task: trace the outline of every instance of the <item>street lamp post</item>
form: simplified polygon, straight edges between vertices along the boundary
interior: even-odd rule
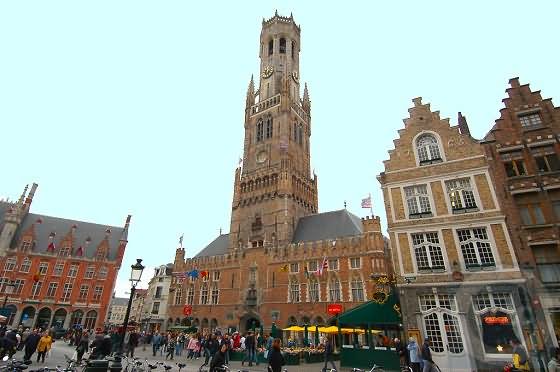
[[[128,303],[126,312],[123,324],[123,329],[122,336],[119,341],[119,344],[117,349],[117,353],[114,359],[114,362],[111,368],[112,371],[122,371],[122,360],[124,345],[124,341],[127,329],[133,298],[137,285],[140,281],[143,271],[145,267],[142,264],[142,259],[137,259],[137,262],[131,266],[131,275],[130,279],[131,285],[130,297]]]

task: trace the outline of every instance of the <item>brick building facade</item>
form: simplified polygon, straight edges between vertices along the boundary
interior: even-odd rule
[[[172,286],[173,300],[169,308],[168,323],[194,324],[203,328],[233,328],[245,330],[255,325],[269,329],[274,321],[279,327],[294,324],[324,324],[330,318],[325,309],[328,303],[341,303],[347,309],[371,299],[375,286],[370,274],[387,274],[390,270],[386,241],[382,234],[379,217],[360,219],[346,210],[318,213],[317,176],[310,171],[311,104],[306,84],[300,97],[299,61],[300,55],[300,29],[291,17],[276,16],[263,21],[260,42],[260,81],[257,89],[251,78],[246,98],[243,166],[235,171],[230,233],[220,235],[193,258],[185,258],[185,248],[178,248],[173,266],[176,274],[197,270],[200,275],[198,279],[189,278],[181,282],[175,277]],[[183,315],[183,304],[192,305],[192,316]],[[329,267],[321,275],[317,272],[325,260]]]
[[[9,326],[22,324],[27,327],[45,327],[58,326],[66,329],[75,324],[81,324],[85,329],[103,327],[111,299],[118,271],[121,264],[127,243],[130,215],[126,220],[125,227],[116,227],[31,213],[30,208],[37,185],[33,184],[28,194],[27,187],[17,202],[0,201],[0,266],[2,283],[0,290],[2,295],[7,294],[8,284],[13,288],[13,293],[8,295],[7,306],[8,320]]]
[[[523,339],[525,321],[518,289],[524,285],[506,225],[505,217],[496,195],[483,148],[470,134],[465,117],[459,114],[459,125],[451,126],[448,119],[443,119],[419,98],[415,98],[404,128],[399,131],[399,138],[394,141],[394,149],[389,151],[390,159],[383,162],[386,170],[377,177],[382,185],[395,270],[397,274],[405,330],[411,335],[430,337],[433,357],[442,370],[465,371],[502,369],[504,362],[513,359],[508,342],[513,336]]]
[[[532,92],[528,84],[521,85],[518,78],[510,79],[510,87],[506,90],[508,97],[503,100],[505,107],[500,110],[500,117],[483,140],[491,172],[494,178],[497,194],[507,216],[508,226],[521,268],[527,278],[530,291],[526,302],[537,320],[535,331],[538,331],[536,341],[539,346],[543,344],[541,335],[546,345],[557,344],[557,337],[560,333],[560,204],[560,163],[558,155],[560,151],[560,109],[554,106],[550,99],[543,99],[539,91]]]

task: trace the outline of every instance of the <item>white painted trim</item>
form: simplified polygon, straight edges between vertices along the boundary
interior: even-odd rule
[[[526,282],[526,278],[521,278],[517,279],[511,279],[495,280],[473,281],[465,281],[459,282],[455,281],[445,282],[416,283],[407,283],[397,284],[397,287],[401,288],[414,287],[436,287],[455,286],[459,285],[461,286],[472,285],[476,285],[485,286],[489,284],[502,284],[506,283],[513,284],[521,284]]]
[[[552,139],[548,139],[550,140],[546,140],[538,142],[528,142],[527,145],[529,148],[543,146],[556,143],[556,140]]]
[[[425,168],[437,166],[442,165],[459,162],[466,160],[469,160],[479,158],[485,158],[485,155],[481,154],[483,155],[478,155],[469,157],[461,158],[462,159],[453,160],[421,166],[421,168]],[[416,166],[418,167],[413,167],[407,168],[391,171],[385,171],[385,174],[394,174],[403,172],[407,172],[412,170],[420,168],[420,166]]]
[[[484,222],[489,223],[493,222],[498,223],[505,221],[505,215],[500,215],[498,216],[481,217],[474,219],[467,220],[447,221],[435,222],[415,225],[393,226],[388,229],[388,232],[397,232],[418,231],[420,232],[427,231],[427,229],[432,229],[436,226],[447,226],[448,228],[463,227],[474,227]]]
[[[503,147],[497,148],[497,151],[498,153],[509,152],[517,150],[522,150],[524,147],[523,143],[519,145],[516,145],[507,147]]]
[[[399,263],[400,272],[404,274],[404,265],[402,259],[402,252],[400,246],[400,241],[398,235],[398,233],[393,233],[395,237],[397,251],[397,255]]]

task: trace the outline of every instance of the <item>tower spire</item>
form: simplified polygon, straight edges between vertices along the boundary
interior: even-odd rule
[[[252,73],[251,78],[248,87],[246,101],[246,106],[249,107],[253,105],[254,105],[255,101],[255,93],[254,95],[255,90],[253,74]]]
[[[303,107],[305,111],[310,112],[311,103],[310,101],[308,89],[307,84],[306,82],[304,86],[303,103]]]
[[[460,112],[458,112],[458,124],[459,130],[461,134],[465,134],[470,135],[470,130],[465,116]]]

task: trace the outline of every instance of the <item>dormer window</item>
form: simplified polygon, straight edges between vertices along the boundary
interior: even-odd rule
[[[59,256],[65,257],[70,255],[70,246],[66,245],[64,245],[59,251]]]
[[[285,54],[286,52],[286,40],[285,38],[281,38],[280,41],[279,51],[281,54]]]
[[[268,44],[268,56],[273,55],[273,53],[274,41],[271,39]]]
[[[433,135],[429,134],[424,134],[419,137],[416,141],[417,152],[420,165],[425,165],[440,162],[443,160],[440,154],[439,146],[437,140]]]
[[[522,114],[518,116],[522,128],[527,129],[531,129],[536,128],[542,126],[542,121],[540,116],[538,112],[532,112],[534,113]]]

